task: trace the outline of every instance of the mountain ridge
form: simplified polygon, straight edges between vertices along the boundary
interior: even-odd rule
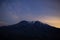
[[[59,39],[60,37],[57,36],[60,36],[60,29],[53,27],[47,24],[45,24],[41,22],[37,21],[33,22],[34,21],[30,22],[26,21],[22,21],[18,23],[13,25],[6,26],[0,27],[0,36],[1,34],[2,38],[6,38],[7,40],[7,38],[12,40],[13,39],[17,39],[24,38],[29,39],[27,38],[34,39],[34,38],[37,39],[43,39],[50,40]],[[3,36],[2,37],[2,35],[3,35]]]

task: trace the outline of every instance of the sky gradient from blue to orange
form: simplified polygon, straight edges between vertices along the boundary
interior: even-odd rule
[[[9,25],[15,24],[21,21],[22,20],[37,21],[35,20],[43,21],[41,22],[46,23],[53,26],[60,28],[60,4],[59,6],[60,2],[59,4],[60,1],[58,0],[0,0],[0,25],[2,21],[4,25],[5,23]]]

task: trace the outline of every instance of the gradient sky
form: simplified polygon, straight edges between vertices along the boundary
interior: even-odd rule
[[[0,0],[0,26],[1,24],[6,25],[10,25],[15,24],[21,21],[22,20],[34,21],[38,20],[53,26],[60,28],[60,1],[58,0]]]

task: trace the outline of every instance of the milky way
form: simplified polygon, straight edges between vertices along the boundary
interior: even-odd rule
[[[3,21],[5,23],[6,22],[9,25],[15,24],[18,23],[19,21],[21,21],[21,20],[29,20],[29,21],[35,21],[35,20],[43,21],[44,23],[45,21],[42,20],[47,20],[47,21],[50,21],[48,20],[50,18],[50,20],[52,20],[51,17],[53,17],[53,19],[55,18],[56,20],[60,22],[60,5],[59,4],[60,4],[60,1],[59,0],[0,0],[0,21]],[[49,22],[46,22],[46,23],[49,23]],[[48,18],[47,17],[48,17]],[[47,18],[47,19],[46,19]],[[52,23],[51,23],[52,24]]]

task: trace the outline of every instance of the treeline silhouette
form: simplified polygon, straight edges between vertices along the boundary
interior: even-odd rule
[[[0,40],[3,39],[1,40],[5,39],[6,40],[6,39],[11,40],[24,40],[22,39],[26,40],[24,39],[33,40],[56,40],[60,39],[60,29],[54,27],[47,24],[45,24],[39,21],[33,21],[29,22],[24,20],[25,21],[22,21],[16,24],[7,26],[1,26],[0,29]]]

